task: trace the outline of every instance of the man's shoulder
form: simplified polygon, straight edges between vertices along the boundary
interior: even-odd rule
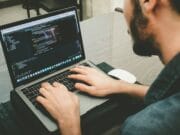
[[[145,103],[148,105],[156,102],[171,96],[175,94],[176,93],[180,92],[180,53],[178,53],[165,67],[161,72],[154,82],[153,82],[148,91],[147,95],[145,97]]]
[[[125,122],[122,127],[121,134],[124,135],[153,135],[179,135],[180,133],[180,127],[179,129],[180,121],[180,117],[178,117],[180,113],[180,93],[177,93],[167,98],[152,104],[148,106],[144,109],[136,114],[128,118]]]

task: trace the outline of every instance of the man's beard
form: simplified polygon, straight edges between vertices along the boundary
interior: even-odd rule
[[[159,52],[155,47],[156,44],[157,46],[157,42],[155,40],[154,36],[148,33],[144,32],[144,30],[147,26],[148,24],[148,20],[143,14],[138,0],[131,0],[134,1],[134,16],[131,21],[130,26],[131,35],[134,43],[133,45],[133,49],[136,54],[142,56],[147,56],[158,55],[159,53]]]

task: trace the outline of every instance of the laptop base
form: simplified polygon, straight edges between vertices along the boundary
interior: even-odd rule
[[[20,121],[24,121],[25,126],[28,127],[28,131],[32,132],[33,135],[57,135],[59,132],[59,130],[57,129],[52,132],[48,131],[40,121],[33,113],[24,102],[15,91],[12,91],[10,97],[10,99],[12,106],[14,109],[16,113],[19,117],[22,120]]]

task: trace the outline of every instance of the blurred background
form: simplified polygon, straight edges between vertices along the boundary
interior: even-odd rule
[[[1,25],[19,20],[25,19],[29,17],[33,17],[40,14],[45,14],[52,11],[71,6],[72,5],[77,6],[79,13],[81,21],[86,19],[113,11],[115,7],[123,7],[123,0],[0,0],[0,25]]]

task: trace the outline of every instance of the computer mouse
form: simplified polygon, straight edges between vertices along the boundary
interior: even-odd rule
[[[108,75],[109,75],[118,79],[125,81],[129,83],[133,83],[132,84],[136,82],[136,77],[134,75],[127,71],[122,69],[114,69],[110,71],[109,70]]]

